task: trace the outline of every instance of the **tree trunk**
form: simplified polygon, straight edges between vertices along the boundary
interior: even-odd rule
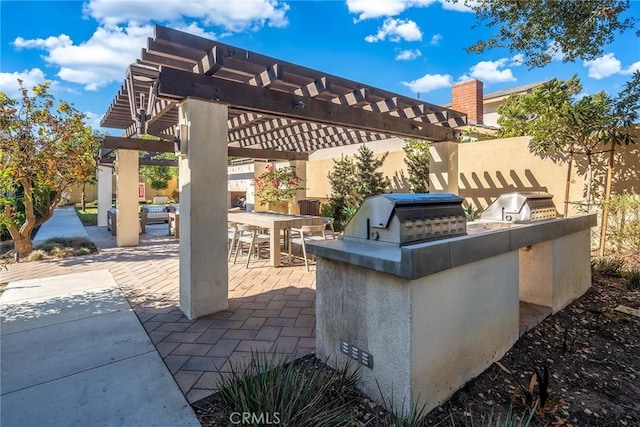
[[[82,212],[86,212],[86,200],[85,183],[83,183],[82,188],[81,200],[81,204]]]
[[[601,223],[601,232],[600,239],[599,256],[604,256],[606,239],[608,218],[609,208],[608,206],[610,198],[612,185],[612,176],[614,164],[615,148],[615,143],[612,141],[611,146],[610,155],[606,178],[605,196],[603,204],[603,207]]]
[[[567,173],[564,202],[564,217],[568,217],[569,203],[569,199],[570,187],[572,167],[573,158],[573,154],[572,149],[571,151],[568,162]]]
[[[586,184],[587,188],[586,196],[587,212],[591,212],[590,211],[592,192],[593,169],[592,164],[592,156],[589,152],[587,155],[587,180]]]
[[[32,251],[33,247],[32,241],[30,236],[26,237],[20,235],[17,239],[15,238],[13,239],[14,243],[14,249],[20,258],[24,257]]]

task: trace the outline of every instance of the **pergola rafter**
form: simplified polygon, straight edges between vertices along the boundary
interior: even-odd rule
[[[229,146],[241,149],[252,148],[271,151],[308,151],[399,136],[437,141],[454,139],[454,127],[466,125],[466,116],[459,112],[321,72],[256,53],[157,25],[154,37],[150,38],[137,63],[130,66],[126,80],[103,119],[102,126],[124,129],[126,138],[145,132],[172,141],[177,139],[178,107],[181,100],[192,97],[228,104]]]

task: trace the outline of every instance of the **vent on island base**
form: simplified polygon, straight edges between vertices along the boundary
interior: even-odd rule
[[[463,199],[453,194],[446,193],[428,194],[421,193],[415,194],[400,193],[396,194],[386,194],[370,197],[364,201],[352,219],[345,228],[344,236],[391,243],[399,245],[406,245],[445,238],[466,235],[466,218],[462,206]]]

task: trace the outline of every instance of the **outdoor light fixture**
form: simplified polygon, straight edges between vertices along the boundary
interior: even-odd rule
[[[147,121],[152,117],[147,113],[152,110],[155,100],[154,88],[159,76],[159,71],[154,67],[147,66],[135,63],[130,65],[127,71],[127,76],[125,80],[128,94],[129,105],[132,119],[136,122],[136,135],[142,135],[147,133]],[[145,91],[149,90],[147,95],[145,104]],[[139,96],[135,96],[138,92]]]

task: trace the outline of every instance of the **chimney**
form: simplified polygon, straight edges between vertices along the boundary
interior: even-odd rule
[[[468,124],[483,124],[483,82],[475,79],[455,84],[452,87],[452,109],[463,113],[467,114]]]

